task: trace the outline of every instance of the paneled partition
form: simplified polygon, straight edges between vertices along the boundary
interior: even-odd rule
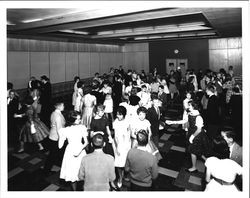
[[[86,44],[68,43],[59,42],[41,41],[15,39],[8,39],[8,48],[7,69],[8,81],[13,83],[15,89],[27,88],[27,83],[30,77],[34,76],[38,78],[42,75],[47,75],[50,79],[51,83],[59,83],[73,80],[74,76],[78,75],[82,79],[92,77],[97,72],[102,74],[109,71],[110,67],[117,67],[123,64],[123,58],[122,47],[115,45]]]
[[[229,66],[232,65],[234,68],[234,73],[237,75],[242,75],[242,42],[241,38],[224,38],[222,39],[210,39],[209,42],[209,61],[210,69],[217,71],[221,68],[223,68],[227,71]]]

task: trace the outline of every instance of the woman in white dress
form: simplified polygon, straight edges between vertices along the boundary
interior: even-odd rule
[[[137,110],[138,118],[130,121],[131,131],[132,144],[132,148],[133,148],[137,147],[138,143],[136,137],[137,133],[142,130],[144,130],[148,135],[148,143],[146,146],[146,150],[156,156],[157,160],[163,159],[159,152],[158,148],[156,146],[153,142],[151,137],[152,135],[150,122],[146,119],[147,109],[144,107],[139,107]]]
[[[96,97],[90,94],[91,93],[91,89],[90,87],[86,87],[85,89],[84,87],[84,95],[82,99],[83,108],[82,112],[82,124],[83,124],[88,128],[86,129],[90,129],[90,125],[93,115],[93,111],[94,107],[96,104]]]
[[[69,119],[69,126],[65,128],[61,128],[59,131],[59,141],[58,145],[61,149],[66,139],[68,142],[68,144],[65,150],[65,151],[62,163],[60,175],[60,178],[65,180],[71,182],[72,188],[75,192],[76,188],[78,179],[78,174],[80,167],[81,161],[83,156],[87,155],[86,154],[85,148],[88,144],[87,136],[88,136],[87,128],[83,125],[79,124],[81,123],[81,117],[79,112],[73,111],[74,112],[70,112]],[[82,143],[82,139],[84,139],[84,144]]]
[[[206,191],[220,193],[230,193],[237,192],[239,191],[235,185],[234,184],[237,175],[242,175],[243,168],[242,170],[242,168],[239,164],[232,160],[228,158],[229,156],[229,149],[227,143],[221,136],[218,137],[214,139],[213,154],[214,156],[207,158],[205,162],[206,170],[206,179],[205,177],[207,184],[205,190]]]
[[[81,112],[82,110],[82,103],[83,91],[82,86],[83,88],[83,84],[80,80],[77,84],[77,91],[76,102],[74,108],[75,111]]]
[[[77,76],[75,76],[74,79],[74,91],[72,97],[72,104],[74,107],[76,103],[77,93],[78,87],[77,89],[77,84],[80,80],[81,79]]]
[[[127,112],[125,107],[123,106],[119,106],[117,109],[117,118],[114,122],[113,125],[115,137],[115,144],[116,148],[115,157],[115,167],[117,167],[119,177],[118,179],[117,186],[120,188],[122,186],[122,182],[124,173],[124,169],[128,151],[129,151],[131,147],[130,130],[130,126],[129,122],[125,117]]]

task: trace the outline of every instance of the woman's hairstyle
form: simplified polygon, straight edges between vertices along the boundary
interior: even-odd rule
[[[164,89],[164,86],[163,85],[159,85],[159,88]]]
[[[45,75],[44,75],[40,77],[42,78],[40,79],[47,81],[49,81],[49,78]]]
[[[79,76],[75,76],[74,78],[74,82],[77,82],[75,81],[80,80]]]
[[[195,110],[199,110],[199,105],[194,101],[192,100],[187,103],[190,104],[193,108]]]
[[[132,87],[131,91],[131,95],[136,95],[137,93],[137,88],[136,87]]]
[[[78,116],[81,116],[81,113],[77,111],[73,111],[73,110],[69,112],[67,118],[67,126],[70,126],[74,124]]]
[[[223,138],[222,136],[217,136],[217,137],[213,139],[213,155],[218,158],[220,159],[224,159],[229,158],[229,154],[230,154],[229,148],[227,143]]]
[[[61,100],[58,100],[54,102],[54,107],[56,108],[62,104],[63,104],[65,103]]]
[[[105,84],[109,85],[109,81],[108,80],[104,80],[103,82],[103,86]]]
[[[81,82],[80,80],[77,84],[77,88],[81,88],[83,84],[82,80]]]
[[[148,143],[148,134],[145,130],[142,130],[138,131],[138,132],[136,136],[137,140],[139,146],[146,146]]]
[[[138,116],[140,112],[142,112],[146,114],[147,113],[147,109],[144,107],[139,107],[137,110],[137,112]]]
[[[101,104],[99,104],[100,105],[97,105],[96,109],[97,113],[99,111],[104,111],[105,109],[105,105]]]
[[[117,114],[123,115],[123,117],[125,117],[127,113],[127,111],[125,107],[123,106],[118,106],[117,110]]]
[[[91,93],[92,90],[90,86],[87,86],[83,88],[83,94],[85,95]]]

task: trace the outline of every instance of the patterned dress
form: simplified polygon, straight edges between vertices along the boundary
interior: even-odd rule
[[[34,107],[32,106],[28,106],[26,112],[25,111],[26,117],[26,121],[24,125],[21,130],[20,137],[20,141],[25,142],[39,142],[46,138],[49,134],[49,130],[45,124],[40,120]],[[31,122],[33,122],[34,123],[35,133],[31,133]]]

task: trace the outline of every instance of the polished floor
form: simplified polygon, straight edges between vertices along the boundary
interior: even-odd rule
[[[163,159],[159,161],[159,175],[154,184],[154,189],[157,191],[202,191],[204,187],[202,183],[205,173],[204,161],[198,160],[198,172],[194,173],[189,173],[184,169],[190,166],[191,163],[189,154],[185,152],[185,137],[184,132],[179,124],[166,127],[160,131],[160,136],[159,149],[163,157]],[[40,151],[33,145],[27,145],[24,153],[19,154],[15,153],[13,148],[9,148],[8,153],[8,191],[71,191],[70,184],[65,182],[59,178],[60,170],[60,163],[53,167],[54,174],[48,176],[44,174],[42,170],[48,151]],[[166,119],[180,119],[182,115],[181,109],[182,109],[181,105],[174,105],[167,111]],[[130,183],[124,179],[121,191],[127,191]],[[82,182],[79,181],[78,190],[82,190]]]

